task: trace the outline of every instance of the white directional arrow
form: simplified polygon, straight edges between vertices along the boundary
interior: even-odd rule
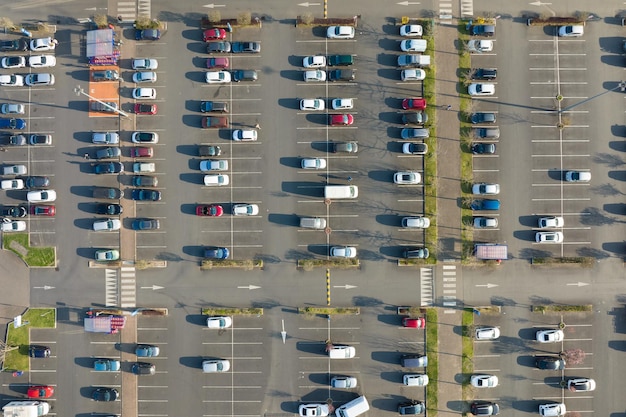
[[[245,289],[252,290],[259,289],[262,287],[253,285],[249,285],[247,286],[239,286],[236,288],[241,289]]]
[[[94,11],[98,9],[96,7],[92,7],[90,8],[86,8],[83,10]]]
[[[282,336],[283,344],[287,343],[286,342],[286,336],[287,334],[284,328],[284,320],[281,320],[282,324],[282,328],[281,335]]]
[[[332,286],[335,288],[339,288],[350,289],[357,288],[357,286],[351,285],[345,285],[341,286]]]
[[[489,289],[492,288],[499,286],[496,284],[486,283],[488,284],[476,284],[476,287],[485,287]]]
[[[151,286],[142,286],[141,289],[147,289],[158,290],[165,288],[160,286],[154,285]]]
[[[536,1],[534,2],[528,3],[535,6],[550,5],[553,3],[545,3],[540,1]]]
[[[52,286],[44,285],[46,286],[38,287],[32,287],[35,289],[44,289],[45,291],[56,288]]]
[[[418,2],[414,2],[404,1],[402,2],[398,2],[397,4],[406,6],[411,5],[417,5],[421,4]]]
[[[314,6],[318,6],[321,4],[319,3],[314,3],[307,2],[298,4],[300,6],[307,7]]]
[[[224,7],[226,6],[222,4],[223,5],[217,4],[206,4],[208,5],[203,5],[203,7],[207,8]]]
[[[567,286],[576,286],[580,287],[590,285],[589,283],[579,282],[575,282],[577,283],[567,283]]]

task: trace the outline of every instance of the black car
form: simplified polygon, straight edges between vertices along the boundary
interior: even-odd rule
[[[29,348],[29,356],[32,358],[49,358],[51,353],[50,348],[46,346],[38,345],[30,345]]]
[[[495,123],[496,121],[496,113],[492,112],[476,112],[471,115],[471,120],[472,124],[491,123]]]
[[[154,375],[156,370],[156,369],[155,365],[150,363],[144,362],[135,362],[132,366],[131,370],[134,374],[139,375]]]
[[[498,404],[492,402],[486,401],[474,401],[471,405],[470,410],[473,415],[480,416],[497,415],[499,412],[499,408]]]
[[[201,156],[217,156],[221,155],[221,149],[219,146],[201,145],[198,148],[198,155]]]
[[[409,248],[405,249],[403,254],[404,258],[411,259],[425,259],[429,258],[429,252],[428,248],[424,247],[420,247],[422,248]]]
[[[24,217],[27,215],[27,211],[26,207],[20,206],[4,206],[2,209],[2,216],[7,217],[13,217],[17,218]]]
[[[230,42],[209,42],[207,46],[207,53],[227,53],[231,52],[231,46]]]
[[[415,400],[401,403],[398,405],[398,413],[401,415],[410,415],[423,414],[425,411],[425,406],[423,402]]]
[[[97,214],[108,215],[118,215],[122,213],[123,212],[123,208],[120,204],[108,203],[99,203],[96,207],[96,212]]]
[[[353,81],[355,78],[355,70],[349,69],[344,69],[340,70],[334,70],[328,71],[328,80],[332,82],[341,81]]]
[[[156,187],[158,183],[158,179],[157,178],[153,176],[148,176],[137,175],[133,176],[131,181],[133,186],[138,187],[146,187],[144,186],[152,187]]]
[[[94,169],[94,174],[115,174],[123,172],[123,167],[122,163],[116,162],[110,162],[106,163],[101,163],[95,164]]]
[[[224,102],[216,101],[202,101],[200,105],[200,111],[204,113],[207,112],[213,112],[228,113],[228,103]]]
[[[105,112],[110,113],[114,113],[118,110],[118,106],[116,102],[107,102],[104,104],[96,101],[92,101],[90,104],[90,109],[93,111]]]
[[[566,364],[565,360],[559,357],[553,356],[536,356],[535,359],[535,365],[538,369],[547,370],[561,370],[565,368]]]
[[[28,49],[28,42],[24,39],[19,39],[15,40],[8,40],[0,41],[0,51],[24,51]]]
[[[42,188],[46,188],[50,186],[50,181],[49,177],[45,176],[31,176],[26,178],[25,178],[24,182],[26,188],[31,189]]]
[[[160,228],[160,224],[159,220],[155,219],[137,219],[132,222],[132,228],[135,230],[155,230]]]
[[[92,396],[93,401],[116,401],[119,397],[119,393],[115,388],[111,388],[101,387],[103,388],[98,388],[93,391]]]
[[[160,191],[145,189],[136,189],[132,191],[132,199],[140,201],[157,201],[161,200],[161,193]]]
[[[99,198],[115,200],[123,197],[123,192],[119,189],[115,188],[101,187],[94,187],[93,190],[93,195],[92,193],[93,198]]]
[[[475,143],[471,145],[471,150],[473,154],[494,154],[496,150],[496,145],[492,143]]]
[[[479,68],[472,71],[472,76],[471,78],[475,80],[495,80],[497,77],[497,69],[496,69]]]
[[[255,81],[259,78],[258,77],[257,71],[253,70],[234,70],[236,71],[232,71],[232,77],[233,81],[237,82],[244,81]]]
[[[422,111],[416,112],[402,113],[402,123],[405,125],[409,124],[413,124],[422,125],[428,121],[428,115]]]
[[[232,53],[260,53],[261,47],[260,43],[256,42],[232,42]]]
[[[121,152],[120,148],[116,147],[115,148],[111,147],[108,147],[103,149],[99,149],[96,153],[96,159],[109,159],[116,158],[121,156]]]

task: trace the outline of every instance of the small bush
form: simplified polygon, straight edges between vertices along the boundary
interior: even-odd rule
[[[239,14],[237,18],[237,23],[242,26],[250,25],[251,21],[251,13],[249,12],[243,12]]]
[[[309,25],[313,23],[314,19],[314,17],[312,13],[306,13],[300,16],[300,21],[305,25]]]
[[[213,10],[208,13],[207,17],[210,23],[217,23],[221,21],[222,20],[221,16],[221,12],[218,10]]]

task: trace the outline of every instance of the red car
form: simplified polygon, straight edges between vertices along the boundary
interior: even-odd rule
[[[424,110],[426,107],[426,100],[422,98],[408,98],[403,100],[402,104],[402,108],[406,110]]]
[[[404,327],[413,328],[424,329],[426,324],[426,322],[424,318],[413,318],[405,317],[407,318],[403,318],[402,323]]]
[[[205,216],[218,217],[223,215],[223,208],[221,205],[213,204],[211,205],[197,205],[196,210],[196,215],[201,216]]]
[[[50,398],[54,393],[54,388],[51,386],[32,386],[28,388],[27,393],[28,398],[34,398],[32,399],[41,398]]]
[[[203,38],[204,42],[212,41],[215,40],[222,40],[226,38],[226,31],[225,29],[217,28],[214,28],[206,30],[203,33]]]
[[[153,104],[144,104],[137,103],[134,107],[134,111],[136,114],[151,115],[157,114],[157,105]]]
[[[54,205],[34,205],[30,207],[30,214],[36,216],[55,216],[56,212],[56,209]]]
[[[207,60],[207,64],[206,64],[208,69],[225,69],[229,68],[229,58],[226,58],[219,57],[215,58],[208,58]]]
[[[329,124],[332,126],[337,126],[342,125],[346,126],[348,125],[352,125],[354,120],[353,116],[350,114],[333,114],[329,115]]]
[[[130,152],[130,156],[133,158],[149,158],[153,156],[153,149],[150,147],[133,147]]]

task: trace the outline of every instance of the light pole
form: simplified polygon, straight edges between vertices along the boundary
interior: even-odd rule
[[[579,102],[558,110],[559,114],[569,110],[577,106],[590,101],[599,97],[605,94],[616,90],[619,89],[623,92],[626,91],[626,81],[620,81],[615,88],[610,89],[603,92],[595,95]]]
[[[77,96],[83,95],[87,97],[92,100],[93,100],[102,104],[106,107],[112,110],[116,113],[120,114],[125,117],[130,118],[129,114],[126,113],[122,111],[117,108],[111,106],[105,102],[102,101],[86,93],[85,92],[78,84],[74,90]]]

